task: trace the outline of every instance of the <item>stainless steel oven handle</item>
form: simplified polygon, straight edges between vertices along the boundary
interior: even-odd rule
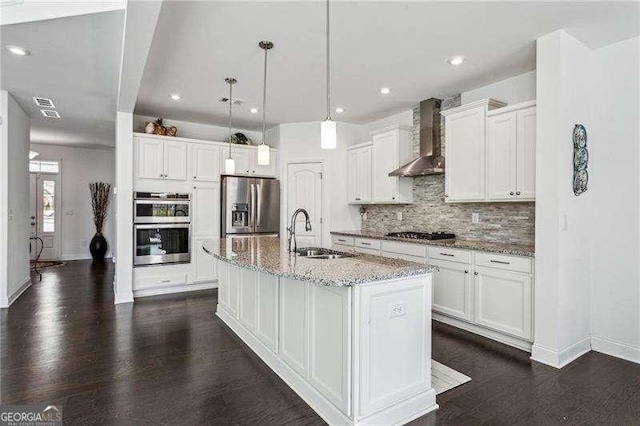
[[[136,229],[158,229],[177,228],[181,228],[181,229],[190,227],[190,223],[165,223],[161,224],[157,223],[159,224],[143,224],[145,225],[135,224],[134,227]]]
[[[190,205],[190,201],[186,201],[182,199],[173,201],[174,200],[153,200],[143,199],[134,200],[135,205],[136,204],[142,204],[147,205],[152,204],[175,205],[184,205],[188,206]]]

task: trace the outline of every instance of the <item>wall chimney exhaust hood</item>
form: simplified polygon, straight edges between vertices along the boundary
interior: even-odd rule
[[[441,120],[440,116],[441,100],[433,98],[420,102],[420,156],[414,160],[389,173],[389,176],[398,176],[409,177],[442,174],[444,174],[445,160],[441,153]]]

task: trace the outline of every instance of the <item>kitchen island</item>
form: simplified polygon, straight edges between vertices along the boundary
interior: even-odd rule
[[[251,349],[329,424],[403,424],[437,408],[435,394],[431,384],[431,309],[432,273],[437,269],[427,265],[376,256],[362,255],[330,259],[299,256],[288,252],[285,240],[274,237],[244,237],[207,240],[203,242],[203,249],[215,258],[219,269],[219,289],[216,313]]]

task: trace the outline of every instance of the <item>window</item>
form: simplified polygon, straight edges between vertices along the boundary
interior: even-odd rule
[[[43,220],[42,224],[43,228],[43,232],[47,233],[47,232],[51,233],[55,232],[55,181],[49,180],[43,180],[43,192],[42,209],[43,207],[42,216]]]
[[[34,160],[30,160],[29,169],[30,172],[41,173],[59,173],[59,161]]]

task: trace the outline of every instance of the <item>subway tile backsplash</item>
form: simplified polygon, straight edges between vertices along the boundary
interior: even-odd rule
[[[535,202],[503,203],[457,203],[449,204],[444,202],[444,175],[414,177],[414,204],[401,206],[377,205],[366,206],[367,218],[361,223],[364,231],[389,232],[404,230],[427,231],[446,231],[455,233],[459,239],[534,245],[535,215]],[[413,110],[413,139],[415,156],[419,151],[419,106]],[[442,110],[460,105],[460,95],[442,101]],[[472,223],[472,213],[479,213],[479,223]],[[446,156],[443,118],[442,129],[443,150]],[[397,220],[397,211],[403,211],[403,220]]]

